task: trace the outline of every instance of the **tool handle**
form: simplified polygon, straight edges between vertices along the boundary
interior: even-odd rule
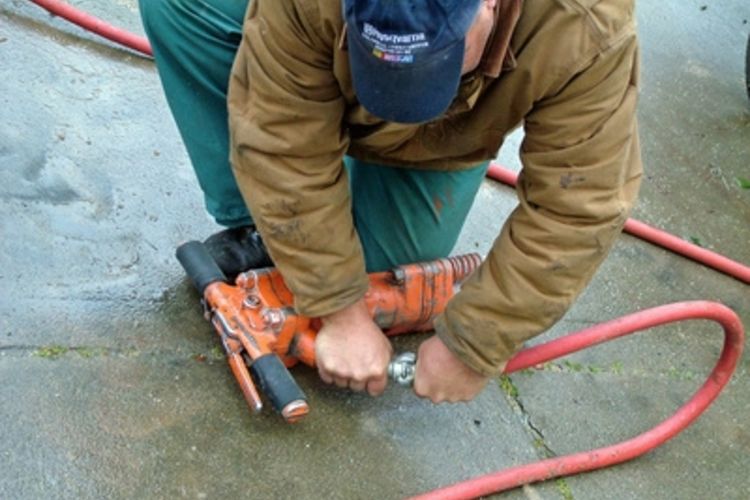
[[[239,385],[245,399],[252,411],[256,413],[261,412],[263,405],[260,396],[253,383],[242,356],[238,353],[232,352],[225,347],[227,355],[227,360],[233,374]]]
[[[264,355],[253,360],[250,369],[261,392],[265,394],[272,405],[282,416],[287,422],[294,423],[310,411],[304,394],[278,355],[272,353]]]
[[[228,280],[206,248],[204,244],[198,241],[189,241],[179,246],[176,251],[176,256],[179,261],[192,281],[197,290],[203,295],[206,287],[212,283],[218,281],[227,282]]]

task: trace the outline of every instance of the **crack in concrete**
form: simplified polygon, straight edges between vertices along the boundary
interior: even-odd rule
[[[574,374],[605,375],[610,375],[629,377],[654,377],[665,378],[684,381],[693,381],[701,375],[686,368],[671,366],[666,370],[661,370],[647,371],[639,369],[633,369],[625,372],[622,362],[616,361],[607,366],[591,364],[582,364],[566,360],[561,363],[547,362],[540,366],[526,369],[518,373],[525,375],[531,375],[536,372]]]
[[[71,346],[56,344],[44,345],[11,344],[9,345],[0,345],[0,356],[4,357],[8,354],[24,357],[33,356],[53,360],[75,354],[83,358],[92,358],[113,357],[130,358],[150,356],[157,356],[181,360],[192,360],[200,362],[225,360],[224,352],[217,346],[206,352],[180,353],[173,350],[151,350],[145,351],[141,349],[131,348],[98,347],[92,346]]]
[[[501,388],[505,394],[508,401],[514,411],[525,425],[527,431],[534,440],[534,447],[537,451],[544,450],[543,457],[548,458],[556,456],[555,452],[546,444],[544,435],[541,429],[536,426],[532,421],[529,413],[525,408],[521,400],[519,391],[512,381],[509,376],[501,376]]]
[[[556,452],[547,444],[543,431],[534,423],[529,413],[522,402],[520,392],[507,374],[500,377],[500,387],[513,411],[522,423],[527,433],[532,440],[532,445],[538,457],[544,459],[554,458],[558,456]],[[575,500],[572,491],[564,477],[555,479],[558,491],[565,500]]]

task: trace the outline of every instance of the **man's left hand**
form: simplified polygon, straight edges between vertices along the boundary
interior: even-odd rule
[[[451,352],[436,335],[422,343],[418,351],[417,361],[413,388],[418,397],[429,398],[433,403],[469,401],[479,394],[488,382],[489,378],[477,372],[465,364]]]

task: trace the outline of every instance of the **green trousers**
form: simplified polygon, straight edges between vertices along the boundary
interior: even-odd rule
[[[206,208],[218,224],[229,227],[252,224],[252,219],[235,181],[229,162],[229,141],[227,107],[227,91],[230,69],[241,39],[243,17],[249,0],[139,0],[139,6],[144,26],[154,52],[156,64],[168,102],[204,194]],[[363,246],[367,271],[379,271],[401,264],[446,257],[453,248],[487,169],[488,162],[460,171],[428,171],[371,164],[347,157],[345,163],[349,176],[355,225]]]

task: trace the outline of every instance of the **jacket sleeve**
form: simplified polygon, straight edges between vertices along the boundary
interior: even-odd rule
[[[560,91],[539,100],[525,118],[525,138],[521,147],[522,170],[517,187],[519,205],[508,219],[485,261],[448,305],[444,314],[435,321],[437,334],[455,354],[471,367],[486,375],[500,374],[507,361],[527,339],[541,333],[561,318],[601,264],[621,230],[637,195],[642,170],[636,122],[638,71],[638,52],[636,38],[632,35],[601,53],[568,78]]]
[[[353,225],[347,175],[342,160],[348,144],[348,136],[342,124],[345,104],[332,70],[336,37],[334,28],[320,21],[315,2],[304,2],[307,12],[294,1],[254,0],[247,13],[242,42],[232,70],[229,97],[232,165],[239,187],[274,261],[295,297],[295,306],[300,313],[312,316],[329,314],[355,302],[366,293],[368,283],[361,246]]]

